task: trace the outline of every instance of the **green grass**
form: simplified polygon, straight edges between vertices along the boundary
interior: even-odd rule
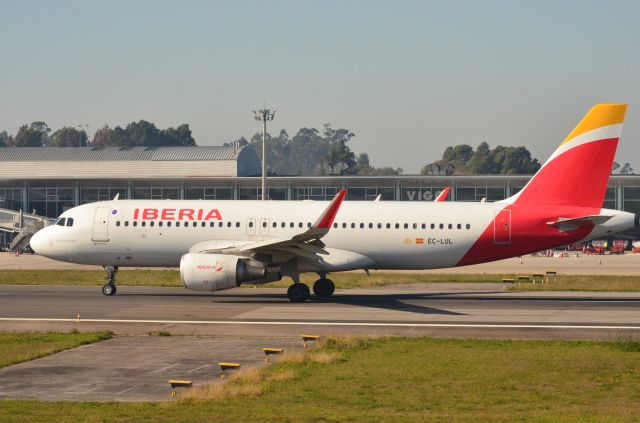
[[[636,340],[622,339],[616,342],[514,341],[459,340],[414,338],[384,338],[372,340],[353,339],[329,342],[318,352],[328,357],[331,352],[339,352],[336,360],[293,360],[268,367],[262,377],[253,373],[237,381],[230,379],[229,397],[204,400],[184,400],[162,403],[89,403],[17,401],[0,401],[0,421],[15,422],[45,421],[54,416],[57,422],[107,422],[149,421],[172,422],[226,421],[295,422],[308,421],[385,422],[461,421],[478,422],[514,421],[555,422],[630,422],[640,420],[640,385],[637,378],[640,365],[640,343]],[[240,389],[250,383],[258,384],[258,389]]]
[[[0,368],[46,356],[68,349],[75,348],[79,346],[111,338],[111,333],[107,332],[91,333],[0,333]]]
[[[401,284],[448,282],[459,283],[490,283],[501,282],[503,278],[513,278],[514,274],[453,274],[372,272],[370,277],[363,272],[347,272],[329,275],[339,289],[343,289]],[[98,286],[104,283],[104,272],[88,270],[0,270],[0,284],[88,286]],[[570,290],[593,291],[640,291],[640,277],[632,276],[602,275],[559,275],[549,284],[523,284],[512,288],[516,290]],[[118,285],[130,286],[181,287],[179,272],[175,270],[121,270],[118,274]],[[292,283],[288,277],[280,281],[259,286],[282,288],[287,287]],[[303,274],[301,280],[311,286],[318,277],[314,274]],[[242,285],[247,288],[255,285]]]

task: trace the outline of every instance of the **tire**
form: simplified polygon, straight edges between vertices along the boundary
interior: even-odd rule
[[[306,284],[299,283],[295,283],[288,288],[287,295],[291,302],[295,302],[297,303],[306,301],[310,295],[310,291]]]
[[[333,294],[335,290],[335,286],[333,282],[329,279],[319,279],[314,283],[313,288],[314,294],[319,298],[328,298]]]
[[[105,284],[104,286],[103,284],[102,291],[103,295],[108,296],[110,296],[115,295],[116,291],[116,289],[115,285],[111,284]]]

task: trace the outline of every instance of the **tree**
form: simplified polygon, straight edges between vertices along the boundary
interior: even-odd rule
[[[345,129],[333,129],[329,123],[324,124],[324,140],[328,145],[328,151],[323,158],[324,162],[333,168],[339,163],[344,163],[347,169],[353,168],[356,164],[355,155],[347,145],[347,142],[356,135]]]
[[[179,146],[196,146],[196,143],[192,135],[192,133],[188,124],[183,124],[175,128],[169,128],[163,131],[165,136],[167,137],[167,141],[170,145]]]
[[[482,142],[477,148],[470,160],[468,164],[471,174],[489,174],[494,173],[494,164],[489,146],[487,142]]]
[[[0,147],[13,147],[14,145],[14,140],[6,131],[2,131],[1,133],[0,131]]]
[[[88,145],[88,136],[84,130],[79,131],[75,128],[71,127],[63,127],[54,132],[51,136],[49,142],[49,146],[66,147],[82,147]]]
[[[40,147],[48,145],[48,133],[50,132],[50,128],[43,122],[39,121],[37,122],[33,122],[30,126],[22,125],[19,129],[15,137],[15,147]]]
[[[112,145],[112,136],[111,138],[112,131],[107,124],[97,130],[94,134],[93,138],[91,142],[91,146],[96,147],[106,147]]]

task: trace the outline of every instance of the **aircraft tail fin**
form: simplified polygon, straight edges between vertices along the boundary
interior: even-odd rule
[[[521,191],[503,202],[525,205],[542,205],[546,204],[601,208],[604,198],[627,108],[627,104],[596,104],[585,116]]]

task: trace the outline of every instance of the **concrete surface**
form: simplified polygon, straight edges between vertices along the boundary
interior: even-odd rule
[[[43,358],[0,369],[0,399],[29,399],[51,401],[154,401],[171,400],[168,379],[185,379],[194,381],[194,387],[219,380],[218,362],[231,361],[240,363],[244,367],[264,364],[263,347],[278,347],[287,350],[302,349],[302,343],[299,339],[287,338],[248,338],[119,336],[112,339],[65,351]]]
[[[595,275],[640,275],[640,254],[608,255],[603,256],[585,255],[576,252],[572,252],[570,257],[562,258],[523,256],[521,264],[519,258],[513,258],[490,263],[455,268],[414,271],[406,271],[410,273],[430,273],[441,274],[445,273],[470,274],[481,273],[496,274],[507,273],[511,274],[518,273],[542,273],[549,268],[564,274]],[[18,256],[6,252],[0,254],[0,269],[13,270],[77,269],[94,270],[101,270],[100,266],[89,266],[58,262],[38,255],[27,254]]]
[[[528,338],[609,338],[623,332],[640,332],[640,293],[522,292],[504,292],[501,284],[421,284],[340,290],[329,300],[295,304],[288,302],[285,289],[265,288],[241,288],[213,293],[198,293],[179,288],[119,287],[117,296],[104,297],[98,287],[22,286],[0,286],[0,329],[13,331],[38,330],[111,330],[119,334],[142,334],[162,330],[185,335],[297,336],[300,332],[311,331],[323,334],[347,333],[351,334],[457,336]],[[75,321],[80,313],[80,322]]]

